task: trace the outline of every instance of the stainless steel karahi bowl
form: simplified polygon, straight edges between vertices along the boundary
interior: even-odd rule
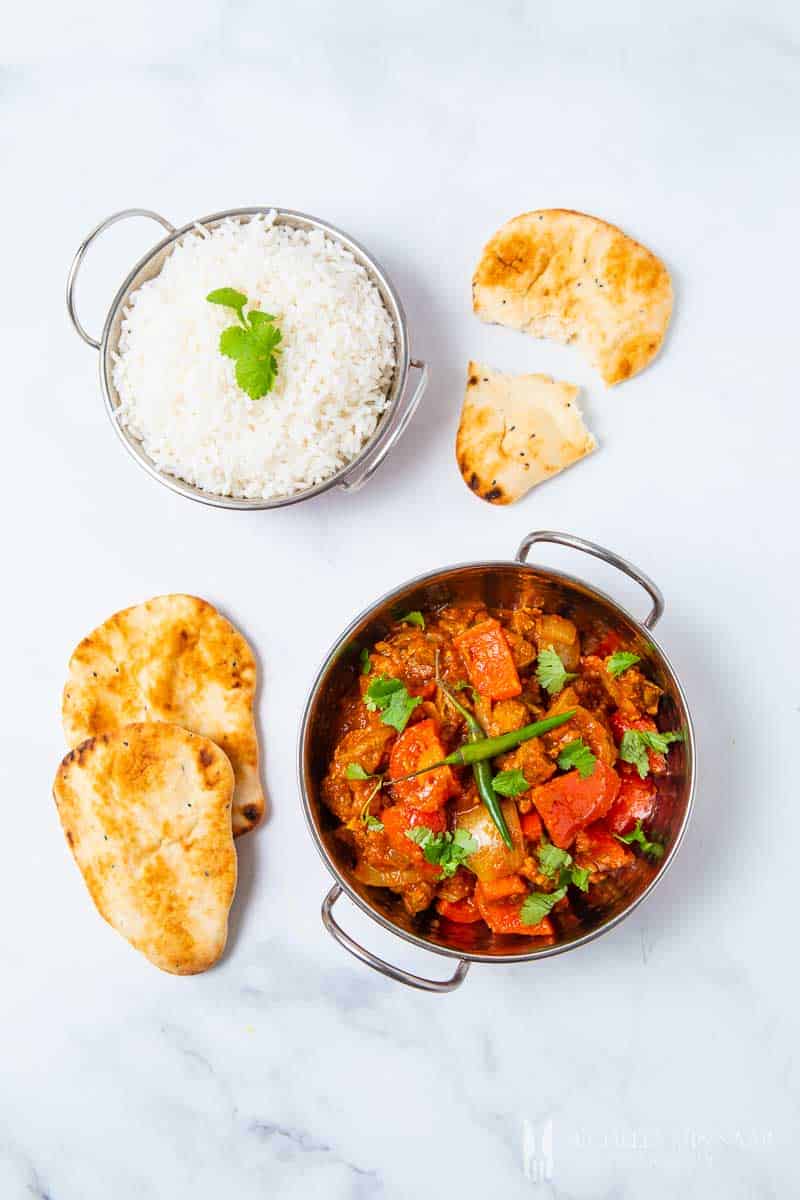
[[[415,412],[427,384],[428,368],[423,362],[411,358],[406,317],[397,291],[377,261],[357,242],[333,226],[307,214],[268,206],[226,210],[192,221],[178,229],[158,213],[144,209],[126,209],[105,219],[83,240],[73,260],[68,279],[66,295],[68,313],[76,331],[88,345],[99,351],[100,378],[107,411],[114,429],[133,458],[151,476],[175,492],[190,499],[221,508],[253,510],[283,507],[316,496],[336,486],[353,492],[367,482],[402,435]],[[159,469],[145,452],[140,442],[121,425],[115,413],[120,401],[113,383],[113,357],[118,345],[123,314],[131,293],[160,272],[165,260],[179,240],[197,226],[212,228],[228,218],[248,222],[253,216],[275,212],[275,223],[306,230],[319,230],[348,249],[367,272],[379,292],[395,330],[396,368],[389,392],[387,407],[374,433],[356,457],[334,475],[311,488],[283,497],[268,499],[241,499],[207,492]],[[128,217],[148,217],[161,225],[168,234],[134,266],[114,297],[99,340],[90,335],[79,320],[75,307],[75,284],[85,254],[98,235],[117,222]],[[419,373],[413,388],[408,379],[411,369]]]
[[[525,537],[513,562],[480,562],[454,566],[420,576],[389,592],[360,614],[340,636],[325,658],[307,702],[299,736],[299,779],[305,815],[314,843],[335,881],[322,905],[323,922],[331,934],[358,959],[396,980],[427,991],[447,992],[461,984],[472,962],[497,963],[529,962],[577,948],[613,928],[648,896],[674,860],[689,819],[695,784],[695,740],[687,702],[677,676],[651,632],[664,611],[663,598],[657,586],[631,563],[600,546],[567,534],[541,530]],[[640,654],[652,679],[664,690],[659,717],[663,728],[683,728],[686,740],[671,749],[669,774],[654,777],[659,792],[650,826],[667,850],[657,865],[641,859],[597,899],[589,892],[570,927],[555,946],[542,946],[540,941],[485,933],[474,943],[467,934],[459,945],[451,928],[445,931],[436,915],[409,916],[399,897],[385,889],[366,886],[354,879],[346,848],[332,835],[338,823],[320,801],[320,788],[332,742],[332,719],[338,698],[351,686],[357,669],[357,650],[384,635],[396,610],[424,610],[461,600],[480,599],[492,607],[536,602],[548,612],[575,619],[583,629],[619,632]],[[381,959],[355,941],[339,926],[331,910],[343,892],[379,925],[417,946],[459,961],[452,977],[439,982],[414,975]],[[575,577],[527,562],[532,545],[543,542],[558,543],[597,557],[635,579],[651,597],[652,608],[643,621],[637,620],[609,596]]]

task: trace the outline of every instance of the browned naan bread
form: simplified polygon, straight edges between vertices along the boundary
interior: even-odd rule
[[[265,804],[259,775],[258,744],[253,708],[256,686],[256,661],[245,639],[211,604],[192,596],[177,594],[158,597],[114,614],[80,643],[72,655],[61,708],[67,744],[74,748],[90,736],[114,731],[135,721],[168,721],[212,739],[229,757],[237,779],[233,807],[233,832],[237,836],[255,827],[263,816]]]
[[[578,387],[541,375],[511,376],[470,361],[468,371],[467,386],[456,443],[456,457],[464,482],[481,498],[495,504],[507,506],[537,485],[593,451],[597,442],[584,425],[577,402]]]
[[[506,223],[487,243],[473,278],[473,308],[480,319],[522,330],[534,336],[565,342],[577,341],[610,386],[640,372],[656,355],[662,343],[672,312],[672,288],[669,273],[659,258],[614,226],[592,216],[566,210],[550,209],[521,214]]]
[[[220,957],[226,943],[228,916],[236,885],[237,865],[230,822],[234,777],[228,758],[212,741],[174,725],[159,722],[133,724],[113,733],[90,738],[68,754],[59,766],[53,792],[64,832],[99,914],[161,970],[183,975],[204,971]]]

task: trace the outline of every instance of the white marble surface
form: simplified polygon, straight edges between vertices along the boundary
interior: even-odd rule
[[[800,707],[793,661],[797,645],[797,241],[800,18],[790,2],[708,4],[346,3],[57,4],[19,5],[3,29],[1,109],[4,536],[2,739],[0,1197],[57,1200],[471,1196],[590,1198],[788,1197],[798,1193],[797,745]],[[322,932],[318,905],[330,881],[304,830],[293,767],[297,721],[323,651],[360,605],[405,577],[447,562],[506,555],[535,527],[568,529],[620,550],[658,578],[668,602],[660,634],[685,682],[696,720],[701,762],[696,815],[680,857],[659,891],[624,925],[585,949],[529,968],[475,968],[460,992],[443,998],[412,993],[353,962]],[[68,327],[61,293],[76,243],[103,215],[130,205],[154,206],[177,223],[219,208],[275,202],[316,213],[355,234],[384,262],[406,299],[415,353],[431,362],[432,387],[406,439],[367,490],[268,514],[207,511],[159,489],[124,456],[102,411],[94,357]],[[219,968],[194,980],[159,975],[96,917],[63,842],[49,792],[60,754],[59,693],[72,644],[112,610],[169,589],[196,592],[223,606],[257,646],[264,667],[260,717],[272,820],[241,847],[242,876],[229,950]],[[617,222],[663,254],[676,278],[677,312],[665,352],[645,375],[609,394],[574,352],[480,325],[470,313],[469,277],[482,242],[505,217],[548,204],[585,209]],[[481,505],[462,486],[451,452],[466,361],[471,355],[504,367],[551,371],[586,385],[585,405],[603,450],[508,511]],[[87,265],[80,310],[95,329],[125,268],[155,234],[143,223],[113,230]],[[401,947],[342,904],[342,919],[374,948],[422,971],[446,965]],[[541,557],[598,581],[640,613],[644,598],[604,569],[554,551]]]

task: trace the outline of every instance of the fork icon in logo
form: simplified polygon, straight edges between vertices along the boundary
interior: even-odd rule
[[[535,1184],[552,1183],[554,1176],[553,1141],[553,1122],[551,1118],[535,1123],[525,1118],[523,1122],[523,1172],[526,1178]]]

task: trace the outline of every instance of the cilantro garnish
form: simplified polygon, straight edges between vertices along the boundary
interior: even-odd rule
[[[372,778],[378,778],[378,775],[367,773],[363,767],[357,763],[349,763],[345,772],[346,778],[353,780],[366,780]]]
[[[379,819],[372,815],[371,810],[371,804],[373,799],[380,789],[383,781],[380,777],[378,782],[370,793],[362,807],[359,818],[364,824],[369,832],[378,832],[383,831],[384,825]],[[368,779],[373,776],[367,776]]]
[[[403,732],[413,711],[421,702],[421,698],[417,697],[411,698],[404,688],[403,691],[393,693],[389,703],[383,712],[381,718],[382,723],[393,726],[399,734]]]
[[[273,389],[278,369],[278,358],[282,336],[280,329],[274,323],[276,318],[271,314],[252,309],[245,315],[243,310],[248,301],[246,295],[230,287],[225,287],[210,292],[205,299],[211,303],[232,309],[236,313],[240,324],[227,327],[220,335],[219,348],[221,354],[236,361],[235,374],[237,382],[252,400],[259,399]]]
[[[364,697],[367,708],[373,711],[381,711],[381,722],[393,726],[400,734],[404,730],[413,711],[421,702],[420,697],[411,697],[402,681],[381,675],[376,677],[368,687]]]
[[[596,762],[596,757],[582,739],[578,738],[567,744],[559,754],[557,758],[557,764],[563,770],[577,769],[581,778],[587,778],[594,774]]]
[[[568,681],[577,678],[576,673],[567,672],[560,657],[553,648],[549,647],[539,651],[538,658],[536,676],[539,683],[551,696],[558,694]]]
[[[605,661],[606,670],[611,676],[616,678],[630,667],[641,661],[641,657],[631,652],[621,651],[617,651],[608,657]]]
[[[431,863],[440,867],[443,878],[452,877],[460,865],[466,865],[466,859],[478,850],[478,842],[464,829],[458,828],[453,832],[434,833],[431,829],[425,826],[416,826],[406,831],[406,837],[422,848],[426,860]]]
[[[378,675],[372,680],[363,698],[367,708],[371,711],[375,711],[385,708],[389,702],[392,694],[397,691],[405,690],[404,684],[399,680],[382,675]]]
[[[589,877],[590,873],[587,868],[581,868],[573,865],[571,869],[571,880],[572,884],[584,892],[587,892],[589,887]]]
[[[230,308],[236,312],[241,319],[242,310],[247,303],[247,296],[234,288],[224,287],[211,292],[206,296],[207,301],[221,306]]]
[[[538,848],[538,857],[542,873],[549,878],[558,878],[559,887],[565,888],[571,883],[584,892],[588,890],[589,870],[575,866],[572,855],[553,844],[545,842]]]
[[[413,610],[395,618],[400,622],[417,626],[424,630],[425,628],[425,620],[421,611],[417,610]]]
[[[620,841],[628,845],[636,844],[640,847],[643,853],[657,859],[662,857],[664,853],[664,847],[662,843],[648,840],[644,833],[641,825],[641,821],[637,820],[635,827],[630,833],[623,835],[615,835]]]
[[[554,905],[566,895],[567,887],[562,887],[550,893],[536,892],[530,893],[522,903],[520,911],[520,920],[522,924],[534,926],[539,924],[550,912]]]
[[[371,671],[371,662],[369,652],[366,647],[365,647],[360,650],[359,656],[360,670],[363,675],[368,675]]]
[[[551,878],[560,870],[571,863],[573,857],[566,851],[546,841],[539,847],[538,856],[542,873]]]
[[[529,790],[531,786],[527,781],[521,769],[516,769],[503,771],[494,776],[492,783],[494,790],[503,796],[510,797],[518,796]]]
[[[669,731],[665,732],[632,730],[626,730],[620,743],[619,754],[621,759],[636,766],[640,777],[645,779],[650,769],[648,750],[661,755],[666,754],[669,746],[673,743],[683,741],[684,735],[682,731]]]

